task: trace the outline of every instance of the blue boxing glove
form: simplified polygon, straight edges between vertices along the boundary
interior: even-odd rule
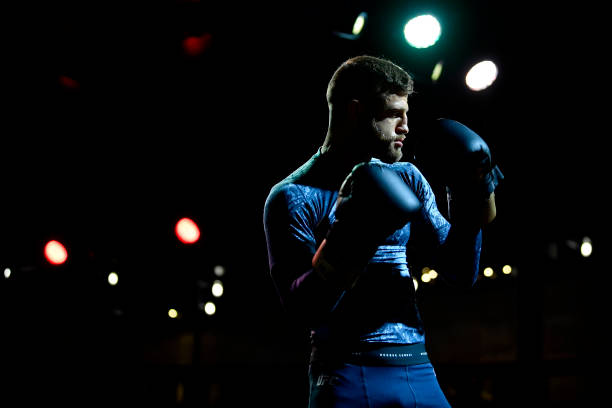
[[[435,121],[429,129],[424,139],[420,141],[416,159],[420,168],[435,183],[440,183],[448,187],[454,197],[459,197],[463,200],[472,200],[487,199],[495,190],[504,177],[498,166],[492,164],[491,153],[487,143],[474,131],[459,122],[448,119],[440,118]]]
[[[325,239],[317,250],[312,262],[318,273],[326,280],[334,281],[340,286],[347,288],[354,286],[361,272],[378,247],[386,238],[405,225],[421,208],[422,204],[406,183],[394,172],[383,164],[369,162],[356,165],[341,186],[336,205],[336,219],[330,227]]]

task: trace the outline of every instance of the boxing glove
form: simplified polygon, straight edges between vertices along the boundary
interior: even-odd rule
[[[420,141],[416,157],[420,169],[434,182],[438,182],[447,186],[455,196],[471,196],[475,199],[486,198],[495,190],[504,177],[498,166],[492,164],[490,149],[485,141],[476,133],[465,125],[450,119],[440,118],[435,121],[429,129],[424,139]]]
[[[391,169],[381,163],[369,162],[356,165],[340,187],[336,206],[335,219],[328,231],[326,237],[318,249],[312,261],[313,266],[325,280],[334,280],[338,285],[348,288],[354,286],[359,275],[375,252],[378,246],[383,244],[385,239],[399,229],[405,226],[422,205],[408,185]]]

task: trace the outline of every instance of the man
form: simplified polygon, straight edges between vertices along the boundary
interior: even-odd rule
[[[466,287],[473,285],[477,277],[482,235],[481,228],[495,218],[494,190],[502,176],[496,166],[492,168],[488,148],[479,136],[455,121],[441,120],[432,125],[432,147],[424,159],[442,158],[431,173],[450,187],[452,225],[438,210],[432,189],[422,173],[411,163],[401,161],[403,144],[408,134],[408,98],[414,87],[409,74],[390,61],[370,56],[359,56],[346,61],[336,70],[328,85],[329,126],[323,145],[305,164],[272,188],[265,204],[264,221],[271,275],[285,309],[310,329],[312,348],[309,371],[310,385],[310,407],[364,407],[391,406],[448,407],[448,403],[440,388],[425,349],[424,328],[415,302],[415,292],[410,270],[410,255],[434,254],[433,264],[448,281]]]

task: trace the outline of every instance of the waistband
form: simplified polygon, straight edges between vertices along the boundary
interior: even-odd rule
[[[314,358],[323,362],[331,362],[370,366],[404,366],[428,363],[430,361],[424,343],[387,346],[378,347],[366,350],[355,351],[346,353],[333,353],[333,357],[325,359]]]

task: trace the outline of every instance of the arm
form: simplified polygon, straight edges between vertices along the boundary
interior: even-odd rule
[[[343,288],[323,279],[312,266],[312,259],[319,243],[315,237],[316,220],[313,213],[306,207],[297,186],[289,184],[272,189],[264,207],[264,228],[271,276],[282,304],[289,313],[310,327],[316,326],[328,315],[343,294]]]

